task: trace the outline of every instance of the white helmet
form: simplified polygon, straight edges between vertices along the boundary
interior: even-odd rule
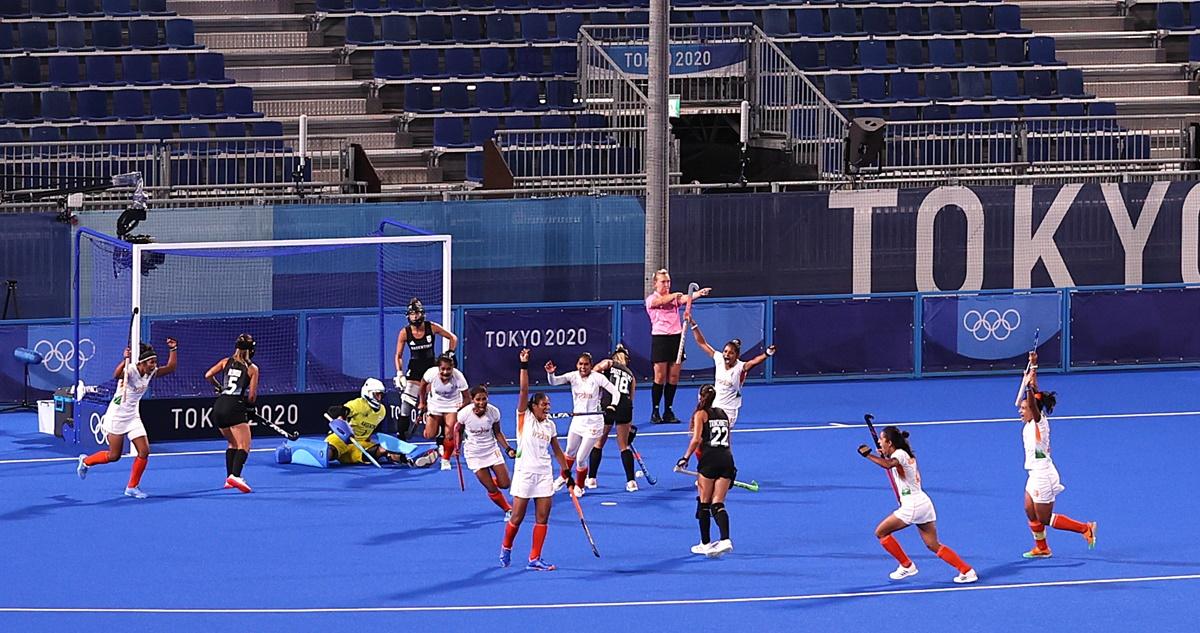
[[[385,392],[385,387],[381,381],[375,378],[368,378],[363,385],[360,393],[362,398],[364,398],[373,409],[378,409],[381,405],[382,396],[376,399],[375,394],[381,394]]]

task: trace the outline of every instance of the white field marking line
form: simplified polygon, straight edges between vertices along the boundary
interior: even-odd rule
[[[1053,581],[991,585],[973,585],[914,589],[899,589],[837,593],[729,598],[711,598],[542,604],[431,606],[288,608],[154,608],[14,607],[0,607],[0,613],[131,613],[154,614],[283,614],[338,613],[451,612],[531,610],[650,606],[767,603],[928,594],[975,591],[986,591],[1051,587],[1062,587],[1190,580],[1200,580],[1200,574]]]
[[[1073,415],[1054,416],[1054,421],[1071,420],[1085,420],[1200,416],[1200,411]],[[866,424],[853,424],[832,422],[821,425],[732,429],[732,433],[758,433],[800,431],[811,431],[845,429],[866,428]],[[896,426],[926,426],[1008,422],[1016,422],[1016,415],[1010,417],[931,421],[893,422]],[[0,465],[8,464],[77,461],[77,457],[27,458],[0,460]],[[223,450],[210,450],[206,451],[160,452],[153,453],[156,457],[175,456],[210,455],[223,454]],[[674,436],[691,435],[691,431],[678,431],[642,432],[638,431],[638,437]],[[268,448],[250,449],[250,453],[276,450]],[[429,442],[416,443],[416,446],[433,445]]]

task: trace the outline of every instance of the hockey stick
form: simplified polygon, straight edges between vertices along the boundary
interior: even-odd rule
[[[876,450],[881,450],[879,436],[873,424],[874,415],[868,413],[864,415],[864,419],[875,444]],[[898,502],[900,499],[898,489],[894,480],[889,473],[888,476],[889,483]]]
[[[262,425],[272,429],[289,440],[296,440],[299,436],[299,432],[289,432],[284,429],[273,422],[267,420],[257,413],[258,412],[251,408],[247,410],[247,419],[257,425]]]
[[[681,364],[683,359],[688,319],[684,319],[683,328],[680,334],[680,341],[675,360],[675,364]],[[688,289],[688,305],[686,309],[690,310],[692,306],[692,302],[694,295],[699,289],[699,285],[694,282],[689,284]]]
[[[561,419],[578,416],[583,416],[604,415],[604,413],[599,411],[594,412],[561,412],[551,413],[547,415],[547,418]]]
[[[378,461],[351,435],[347,438],[376,468],[382,468]],[[328,422],[333,422],[334,418],[331,418],[327,412],[323,415]]]
[[[460,485],[461,492],[465,492],[465,483],[460,454],[461,456],[462,442],[462,432],[454,434],[456,435],[455,457]]]
[[[1018,403],[1022,400],[1027,384],[1028,374],[1032,367],[1032,362],[1028,360],[1023,377],[1022,383],[1017,393],[1016,398]],[[1035,352],[1037,348],[1040,334],[1040,328],[1036,328],[1031,352]]]
[[[732,486],[745,489],[751,492],[759,492],[759,484],[754,479],[749,483],[745,483],[734,479]],[[673,470],[678,473],[695,477],[700,475],[698,472],[678,467]]]
[[[639,466],[648,483],[656,486],[657,480],[647,469],[639,451],[636,450],[631,443],[630,447]]]
[[[578,515],[586,537],[591,547],[593,555],[599,559],[600,555],[594,539],[587,524],[580,504],[577,497],[573,486],[568,486],[570,495]]]

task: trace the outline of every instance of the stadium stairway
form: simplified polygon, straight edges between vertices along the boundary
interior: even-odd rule
[[[195,21],[197,42],[225,55],[226,75],[254,89],[255,108],[269,116],[284,121],[286,133],[293,134],[298,130],[300,114],[309,114],[310,147],[331,147],[321,143],[343,138],[363,146],[384,184],[399,185],[442,181],[442,172],[427,149],[403,148],[395,115],[381,112],[378,102],[369,97],[369,76],[358,77],[353,66],[339,62],[340,45],[327,45],[322,35],[311,29],[314,2],[301,0],[169,0],[169,8]],[[333,174],[314,174],[314,178],[336,180]]]

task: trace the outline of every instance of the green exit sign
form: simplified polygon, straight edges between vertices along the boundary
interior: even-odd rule
[[[681,115],[681,97],[678,95],[670,95],[668,98],[668,117],[679,118]]]

